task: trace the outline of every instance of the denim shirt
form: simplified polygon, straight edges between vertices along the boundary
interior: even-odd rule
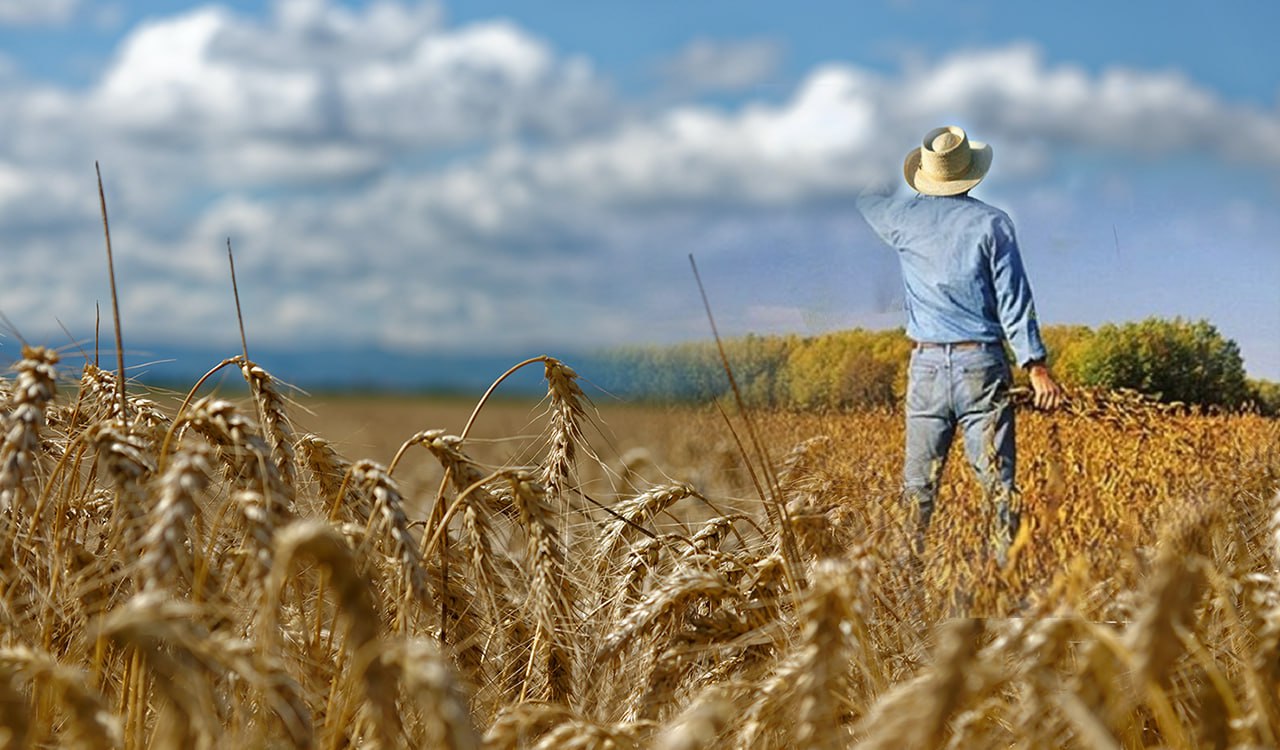
[[[908,337],[918,342],[951,343],[966,341],[997,342],[1006,338],[1020,367],[1047,356],[1038,326],[1030,285],[1025,274],[1011,220],[1005,212],[971,197],[918,195],[908,198],[894,197],[882,191],[867,191],[858,198],[858,207],[874,231],[898,253],[904,279]]]

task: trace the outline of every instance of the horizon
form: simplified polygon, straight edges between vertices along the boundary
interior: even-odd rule
[[[395,395],[430,398],[472,398],[484,391],[507,369],[532,358],[548,356],[576,370],[584,387],[593,397],[624,400],[681,397],[654,389],[657,382],[633,373],[634,357],[649,347],[664,348],[677,355],[683,346],[715,347],[715,338],[710,332],[704,337],[661,344],[624,344],[609,348],[546,349],[528,348],[499,351],[454,350],[408,353],[371,346],[336,349],[306,348],[250,348],[251,360],[302,396]],[[185,392],[192,383],[228,358],[242,355],[239,349],[183,343],[146,348],[125,346],[125,367],[130,384],[146,390]],[[495,395],[523,399],[545,395],[546,384],[540,367],[525,367],[505,379]],[[60,346],[60,368],[75,366],[79,358],[113,372],[118,368],[115,347],[110,341],[106,347]],[[206,390],[241,392],[246,388],[236,368],[227,368],[205,385]],[[780,339],[796,336],[809,341],[838,331],[816,334],[741,334],[721,338],[730,345],[749,337]],[[682,394],[689,387],[708,388],[705,372],[690,372],[688,383],[670,385]],[[0,368],[10,369],[21,355],[20,349],[0,347]],[[902,326],[889,329],[853,329],[875,334],[904,333]],[[1250,382],[1278,383],[1246,371]],[[746,366],[730,349],[730,367]],[[1065,326],[1051,324],[1045,328],[1048,335]],[[63,377],[76,379],[63,368]]]

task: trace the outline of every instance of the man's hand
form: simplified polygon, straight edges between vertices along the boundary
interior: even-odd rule
[[[1046,410],[1055,408],[1062,402],[1064,395],[1062,389],[1052,376],[1047,367],[1041,362],[1029,364],[1028,370],[1033,393],[1033,401],[1037,408]]]

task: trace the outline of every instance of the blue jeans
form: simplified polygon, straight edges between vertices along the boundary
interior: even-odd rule
[[[1017,518],[1011,514],[1009,503],[1014,490],[1016,460],[1013,409],[1009,399],[1011,372],[1002,344],[994,343],[974,348],[942,345],[912,350],[906,401],[906,455],[904,469],[904,492],[908,501],[918,505],[917,549],[922,548],[924,534],[933,512],[940,478],[957,426],[963,431],[965,454],[988,498],[996,503],[997,519],[1006,544],[1016,533]]]

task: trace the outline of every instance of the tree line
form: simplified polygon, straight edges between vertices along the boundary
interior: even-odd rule
[[[1164,401],[1231,409],[1251,409],[1274,415],[1280,413],[1280,383],[1248,378],[1238,346],[1205,320],[1151,318],[1141,321],[1092,327],[1073,325],[1041,327],[1054,374],[1065,386],[1136,390]],[[849,329],[820,335],[743,336],[722,341],[741,395],[749,406],[795,410],[848,410],[896,406],[904,396],[911,343],[902,329],[882,330]],[[704,401],[726,395],[730,387],[715,341],[659,346],[618,347],[609,354],[611,389],[638,398],[684,401]],[[1015,367],[1015,384],[1025,384],[1025,374]]]

